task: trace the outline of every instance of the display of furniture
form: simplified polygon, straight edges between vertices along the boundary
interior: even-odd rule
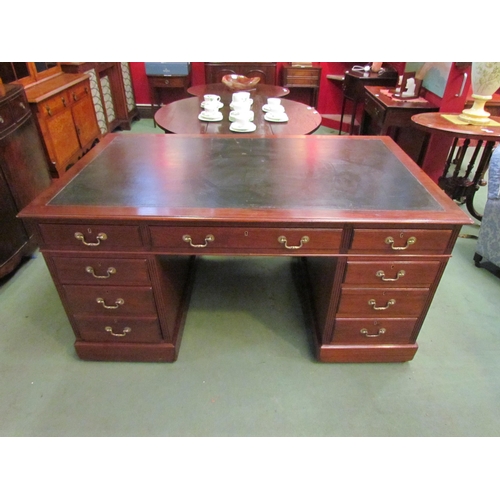
[[[31,254],[37,246],[32,225],[28,222],[17,218],[17,213],[43,191],[50,186],[49,161],[37,129],[22,86],[14,84],[0,85],[0,259],[0,277],[4,277],[15,269],[24,257]]]
[[[365,86],[395,87],[397,85],[398,75],[394,69],[387,67],[383,71],[375,73],[370,71],[362,71],[350,70],[345,73],[342,84],[343,96],[341,115],[340,119],[339,134],[342,132],[342,128],[347,101],[352,102],[351,120],[348,131],[349,135],[354,135],[354,127],[359,105],[363,105],[365,96]]]
[[[288,65],[284,65],[282,69],[282,82],[283,86],[292,89],[292,93],[291,97],[293,97],[293,89],[308,89],[310,93],[309,105],[313,107],[317,108],[320,83],[322,68],[319,66],[309,66],[305,67]]]
[[[191,81],[191,75],[190,73],[186,75],[174,75],[170,76],[156,75],[147,75],[151,98],[151,110],[154,117],[155,109],[160,109],[162,104],[162,92],[168,90],[177,89],[175,90],[183,89],[183,92],[186,93]],[[154,125],[156,127],[156,121]]]
[[[63,62],[59,64],[65,73],[80,74],[89,74],[93,103],[101,134],[104,135],[119,128],[130,131],[132,121],[138,118],[138,110],[136,105],[130,72],[129,64],[125,62]]]
[[[401,99],[393,96],[390,88],[371,86],[365,86],[365,94],[363,116],[360,129],[360,135],[390,135],[413,160],[417,162],[425,137],[425,133],[415,129],[412,125],[411,116],[421,113],[439,111],[439,107],[432,104],[424,98],[408,99]]]
[[[25,87],[27,99],[37,120],[37,124],[45,143],[49,156],[55,167],[54,174],[59,177],[100,139],[101,134],[98,126],[92,98],[89,78],[88,74],[70,74],[61,72],[41,81]]]
[[[444,166],[443,172],[438,181],[439,186],[453,199],[465,203],[470,214],[478,220],[482,220],[482,215],[477,212],[473,203],[475,194],[481,185],[484,185],[484,176],[487,170],[491,154],[495,143],[500,141],[500,122],[492,120],[493,126],[486,126],[463,124],[458,121],[458,114],[448,113],[425,113],[412,116],[411,119],[416,127],[426,132],[426,138],[423,144],[418,163],[423,164],[430,134],[436,134],[453,138],[453,143]],[[469,147],[473,147],[474,151],[468,164],[463,164]]]
[[[313,334],[318,360],[332,362],[384,362],[407,361],[415,356],[418,335],[462,225],[472,221],[389,137],[345,137],[316,135],[271,138],[240,136],[137,134],[109,134],[64,177],[21,212],[20,217],[36,224],[40,247],[74,331],[76,353],[86,360],[175,361],[179,350],[196,260],[205,256],[261,256],[290,258],[297,273],[297,289],[303,299],[307,321]],[[206,325],[207,335],[218,326],[215,321]]]
[[[478,235],[476,250],[474,257],[475,265],[479,267],[482,260],[485,259],[500,268],[500,149],[498,146],[492,153],[489,165],[488,180],[488,195]]]
[[[222,95],[221,101],[225,104],[220,110],[222,114],[222,120],[212,122],[199,120],[198,116],[203,109],[201,105],[204,97],[192,97],[173,102],[163,106],[157,111],[154,118],[157,125],[167,133],[184,134],[235,134],[229,128],[232,123],[229,119],[231,95]],[[255,131],[249,133],[255,136],[293,135],[311,134],[321,125],[321,115],[314,109],[302,103],[288,100],[282,104],[288,117],[288,122],[278,123],[265,120],[265,114],[262,110],[263,105],[267,103],[267,97],[258,94],[253,97],[254,124],[257,126]]]
[[[214,83],[210,84],[198,85],[187,88],[187,92],[193,96],[203,96],[206,94],[215,94],[227,97],[233,94],[233,91],[227,88],[227,86],[221,83]],[[289,89],[279,86],[258,83],[256,87],[250,91],[251,96],[260,95],[267,97],[283,97],[289,94]]]
[[[233,74],[242,75],[248,77],[260,77],[260,83],[272,85],[276,85],[276,73],[277,63],[273,62],[207,62],[204,64],[205,70],[205,83],[219,83],[222,81],[222,77],[227,74]]]

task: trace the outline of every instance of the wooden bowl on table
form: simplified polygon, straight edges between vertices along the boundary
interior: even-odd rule
[[[249,91],[255,88],[257,84],[260,80],[260,77],[246,77],[242,75],[228,74],[223,76],[222,81],[231,91]]]

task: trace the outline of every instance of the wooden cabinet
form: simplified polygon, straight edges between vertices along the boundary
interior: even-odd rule
[[[4,276],[15,269],[23,257],[30,254],[36,247],[33,237],[33,230],[31,225],[17,218],[17,213],[46,188],[50,186],[49,162],[23,90],[21,85],[0,85],[0,223],[1,227],[0,238],[0,277]]]
[[[63,62],[59,64],[65,73],[76,74],[85,74],[89,76],[90,87],[92,95],[92,99],[101,134],[104,135],[119,128],[130,131],[132,121],[138,117],[138,110],[136,105],[130,72],[129,64],[125,62]]]
[[[317,107],[320,82],[322,68],[319,66],[300,66],[284,65],[282,71],[282,85],[290,89],[290,97],[293,98],[295,94],[294,89],[306,89],[310,92],[308,104],[313,107]]]
[[[59,73],[51,77],[26,87],[26,95],[37,121],[38,126],[45,143],[49,156],[54,165],[53,175],[59,177],[74,163],[98,141],[101,135],[98,126],[91,95],[89,76]]]
[[[260,84],[276,85],[276,71],[277,63],[273,62],[207,62],[205,65],[205,81],[207,84],[214,83],[221,83],[223,76],[227,74],[234,74],[243,75],[249,77],[260,77]]]

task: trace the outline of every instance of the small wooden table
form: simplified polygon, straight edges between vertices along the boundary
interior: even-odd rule
[[[415,130],[412,126],[411,117],[416,114],[439,111],[439,107],[422,98],[412,99],[401,99],[393,98],[389,91],[394,89],[377,86],[366,86],[365,90],[364,109],[360,131],[360,135],[389,135],[416,162],[425,138],[425,133]]]
[[[474,209],[473,202],[474,196],[479,187],[484,184],[484,176],[487,170],[492,151],[496,142],[500,141],[500,126],[480,126],[454,123],[443,116],[458,117],[458,113],[425,113],[415,115],[410,118],[416,127],[428,133],[422,148],[418,162],[421,166],[427,150],[430,134],[439,134],[453,138],[453,143],[444,166],[443,173],[438,181],[439,186],[453,199],[465,203],[470,214],[480,221],[483,217]],[[471,141],[479,141],[472,144],[475,148],[469,163],[463,173],[461,170],[468,147],[471,146]],[[453,172],[449,176],[449,171],[452,163],[456,163]],[[459,146],[459,140],[464,139],[463,144]],[[480,155],[479,164],[475,165]],[[480,151],[484,144],[484,150]]]
[[[202,121],[197,117],[203,109],[201,105],[204,97],[193,97],[173,102],[162,107],[156,113],[154,118],[159,127],[167,133],[184,134],[236,134],[229,129],[232,122],[229,121],[231,94],[221,94],[221,101],[225,104],[221,110],[223,117],[222,121],[216,122],[208,122]],[[279,135],[303,135],[313,133],[321,124],[321,115],[313,108],[295,101],[287,100],[282,103],[289,118],[288,122],[280,123],[266,121],[261,107],[267,102],[267,97],[256,93],[253,97],[254,122],[257,127],[255,131],[246,133],[235,133],[239,135],[248,135],[265,137]]]
[[[194,96],[203,96],[206,94],[215,94],[223,96],[232,95],[237,90],[232,90],[222,83],[213,83],[209,84],[192,86],[187,89],[188,93]],[[289,89],[285,87],[273,85],[263,84],[258,83],[255,88],[249,91],[253,97],[255,95],[260,95],[268,97],[283,97],[289,94]]]

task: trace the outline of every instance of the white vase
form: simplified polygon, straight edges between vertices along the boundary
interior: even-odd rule
[[[464,122],[475,125],[483,125],[489,122],[490,113],[483,109],[487,101],[492,99],[492,95],[500,86],[500,62],[472,62],[472,94],[473,104],[471,108],[463,110],[459,117]]]

